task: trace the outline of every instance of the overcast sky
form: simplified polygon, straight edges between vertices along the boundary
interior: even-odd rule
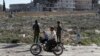
[[[8,8],[9,8],[9,4],[16,4],[25,3],[29,3],[33,0],[5,0],[6,6]],[[0,4],[3,4],[3,0],[0,0]]]
[[[100,0],[99,1],[98,3],[100,4]]]

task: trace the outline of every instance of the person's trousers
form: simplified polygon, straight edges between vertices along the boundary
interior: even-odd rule
[[[38,43],[39,41],[39,35],[34,35],[34,43]]]
[[[61,35],[57,35],[57,42],[61,42]]]

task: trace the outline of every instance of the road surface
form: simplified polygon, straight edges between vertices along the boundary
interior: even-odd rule
[[[29,44],[30,45],[26,44],[11,44],[1,43],[0,46],[0,56],[35,56],[31,54],[29,50],[29,49],[31,45]],[[65,48],[63,54],[60,56],[100,56],[100,47],[96,46],[75,46],[65,45]],[[53,53],[42,51],[43,52],[39,55],[42,56],[55,56]]]

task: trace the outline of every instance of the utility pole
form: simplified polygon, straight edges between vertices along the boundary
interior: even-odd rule
[[[6,11],[5,2],[5,0],[3,0],[3,11]]]

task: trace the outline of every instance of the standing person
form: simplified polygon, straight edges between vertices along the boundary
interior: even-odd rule
[[[60,25],[60,21],[57,21],[57,33],[56,31],[57,38],[57,42],[60,42],[61,44],[61,33],[62,29]]]
[[[81,37],[80,30],[77,26],[76,37],[76,44],[79,44],[80,46],[81,42]]]
[[[35,20],[35,24],[33,25],[34,35],[34,43],[38,43],[39,38],[40,28],[38,24],[38,22],[39,21]]]

